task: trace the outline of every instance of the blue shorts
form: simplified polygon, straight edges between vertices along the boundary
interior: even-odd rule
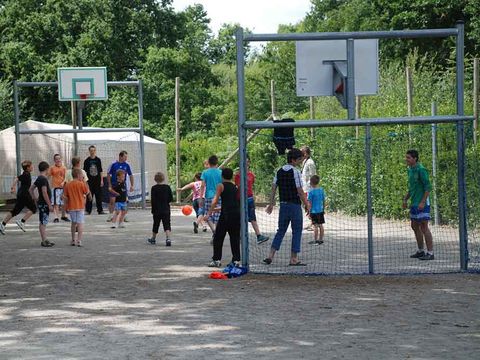
[[[421,210],[418,209],[418,206],[412,206],[410,209],[410,220],[420,222],[424,221],[428,221],[431,219],[430,216],[430,207],[429,205],[425,205],[425,207]]]
[[[249,222],[256,221],[255,203],[253,197],[249,197],[247,201],[248,216],[248,220]]]
[[[41,225],[47,225],[49,221],[49,206],[46,204],[38,204],[37,207],[38,207],[39,221]]]
[[[116,202],[115,205],[115,210],[118,211],[126,211],[127,209],[127,202]]]

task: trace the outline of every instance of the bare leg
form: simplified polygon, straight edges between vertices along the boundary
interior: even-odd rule
[[[259,229],[257,221],[251,221],[251,224],[253,228],[255,233],[257,236],[261,234]]]
[[[126,211],[122,210],[119,213],[118,223],[121,224],[122,224],[126,215]],[[113,223],[113,218],[112,221]]]
[[[420,224],[419,223],[415,221],[411,221],[411,226],[414,232],[416,238],[418,249],[420,250],[424,249],[424,242],[423,233],[420,228]]]
[[[215,232],[216,225],[211,221],[209,220],[208,219],[207,223],[212,231],[212,233]]]
[[[6,224],[12,219],[12,214],[9,212],[5,217],[2,222]]]
[[[291,252],[290,263],[291,264],[295,264],[299,262],[298,258],[298,254],[294,252]]]
[[[119,212],[117,211],[116,210],[113,214],[111,221],[113,225],[114,224],[116,223],[116,220],[118,216]]]
[[[314,240],[317,241],[319,240],[319,227],[316,225],[314,225]]]
[[[29,210],[24,216],[22,220],[25,222],[33,215],[33,212]]]
[[[156,240],[157,233],[153,232],[152,233],[151,239]]]
[[[108,207],[110,215],[111,214],[115,213],[114,212],[115,206],[115,197],[110,196],[109,201]]]
[[[83,235],[83,230],[84,224],[82,223],[78,223],[77,226],[78,233],[77,238],[77,245],[81,245],[81,243]]]
[[[59,217],[58,215],[59,211],[59,207],[58,205],[54,205],[54,215],[55,219],[58,219]]]
[[[323,241],[324,235],[324,228],[323,224],[320,224],[319,227],[320,237],[320,241]]]
[[[77,227],[77,223],[73,222],[71,224],[71,244],[75,244],[75,235]]]
[[[271,248],[270,251],[268,258],[272,260],[273,260],[274,256],[275,256],[276,250],[273,248]]]
[[[46,225],[39,224],[39,230],[41,238],[41,240],[43,243],[46,239]]]
[[[422,233],[424,237],[427,248],[428,251],[431,252],[433,251],[433,237],[430,230],[428,225],[428,221],[422,221],[420,224],[420,228]]]
[[[171,231],[170,230],[166,230],[165,233],[167,239],[171,238],[170,237]]]

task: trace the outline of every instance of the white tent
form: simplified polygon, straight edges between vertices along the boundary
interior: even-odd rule
[[[88,148],[91,144],[97,147],[97,155],[102,161],[104,174],[112,162],[117,160],[119,152],[123,150],[128,151],[128,162],[131,166],[135,177],[135,199],[141,191],[140,183],[140,135],[135,132],[117,132],[113,133],[84,133],[78,134],[78,153],[83,161],[88,155]],[[65,166],[71,168],[71,158],[74,152],[74,135],[70,133],[63,133],[59,134],[43,134],[21,135],[21,160],[31,160],[35,166],[33,176],[37,175],[39,161],[46,161],[53,165],[53,155],[57,153],[61,155]],[[11,127],[0,131],[0,182],[0,198],[8,198],[12,197],[9,191],[12,181],[16,175],[15,127]],[[145,153],[145,173],[147,193],[149,193],[149,184],[153,184],[153,177],[156,172],[160,171],[164,173],[168,181],[167,166],[167,148],[165,143],[144,135]],[[21,129],[33,130],[72,129],[70,125],[44,123],[30,120],[20,124]]]

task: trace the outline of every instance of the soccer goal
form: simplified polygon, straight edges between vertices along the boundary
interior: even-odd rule
[[[340,33],[273,34],[244,34],[241,28],[236,31],[237,53],[238,120],[241,184],[241,226],[243,263],[256,273],[307,274],[373,274],[438,273],[480,270],[478,223],[468,214],[469,204],[466,194],[471,194],[465,177],[471,169],[467,165],[464,123],[474,119],[464,114],[464,23],[458,22],[455,28],[427,30],[383,31]],[[372,95],[378,92],[378,42],[384,39],[443,38],[454,37],[456,41],[456,95],[456,114],[401,117],[355,118],[355,97],[359,95]],[[270,263],[263,261],[268,257],[278,230],[283,227],[279,221],[285,214],[279,214],[278,198],[270,215],[257,206],[257,223],[263,236],[269,236],[269,241],[259,242],[249,223],[247,184],[247,153],[252,154],[246,140],[248,132],[258,129],[274,130],[273,137],[289,143],[285,147],[308,145],[317,164],[317,174],[326,196],[324,235],[321,239],[308,229],[311,220],[302,212],[301,240],[298,245],[298,230],[288,226],[281,246]],[[297,96],[335,96],[347,112],[347,120],[320,119],[277,122],[246,119],[243,43],[256,41],[295,41],[297,53]],[[407,189],[406,151],[413,148],[420,152],[420,162],[429,170],[433,188],[427,204],[431,206],[430,229],[433,237],[435,261],[423,261],[410,257],[417,249],[415,234],[411,226],[408,210],[402,210],[402,201]],[[278,148],[266,147],[265,156],[273,158],[269,183],[287,161],[286,157],[275,154]],[[304,266],[290,266],[291,251],[299,249],[299,258]],[[437,143],[437,137],[449,140],[455,147],[446,149],[442,140]],[[315,138],[307,141],[307,131],[315,127]],[[360,136],[354,137],[354,127],[361,127]],[[436,192],[436,187],[449,190]]]

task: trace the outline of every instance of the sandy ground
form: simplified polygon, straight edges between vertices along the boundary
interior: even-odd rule
[[[131,211],[127,229],[110,230],[104,216],[89,216],[84,248],[69,247],[68,224],[51,224],[48,228],[50,239],[58,244],[48,249],[39,247],[36,217],[28,226],[25,234],[9,223],[6,236],[0,236],[0,359],[327,359],[477,359],[480,352],[480,274],[451,274],[400,276],[290,276],[250,274],[235,280],[211,280],[207,276],[211,270],[205,266],[211,256],[208,233],[192,234],[191,219],[173,212],[174,240],[172,248],[165,248],[162,240],[158,246],[147,245],[145,241],[152,225],[148,211]],[[226,243],[224,258],[230,258],[229,247]]]

